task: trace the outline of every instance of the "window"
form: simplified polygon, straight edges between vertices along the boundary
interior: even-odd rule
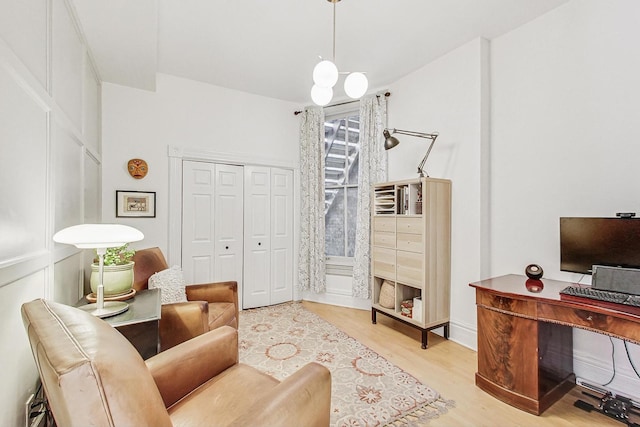
[[[359,140],[359,115],[355,113],[346,113],[339,116],[330,117],[325,123],[325,249],[327,259],[327,273],[351,275],[353,257],[354,255],[357,212],[358,171],[360,145]]]

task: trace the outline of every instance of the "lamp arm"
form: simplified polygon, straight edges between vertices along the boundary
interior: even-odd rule
[[[411,131],[404,130],[398,129],[392,128],[394,129],[389,129],[391,132],[391,134],[396,133],[400,134],[405,135],[430,139],[435,140],[439,134],[437,133],[427,133]]]
[[[436,139],[438,135],[436,133],[433,137],[428,149],[425,155],[418,166],[418,172],[421,177],[425,176],[424,175],[423,169],[429,155],[432,149]],[[428,173],[426,175],[428,178]]]

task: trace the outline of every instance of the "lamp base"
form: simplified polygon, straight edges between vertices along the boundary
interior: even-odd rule
[[[78,307],[82,310],[87,312],[97,317],[102,318],[113,316],[127,311],[129,307],[128,303],[124,302],[109,301],[105,301],[103,309],[98,309],[97,304],[93,303]]]

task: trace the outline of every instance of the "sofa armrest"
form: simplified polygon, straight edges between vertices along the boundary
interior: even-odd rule
[[[192,301],[185,302],[162,305],[159,331],[160,335],[161,351],[168,349],[197,336],[209,331],[208,318],[209,305],[203,301]]]
[[[166,407],[169,407],[206,382],[230,367],[238,363],[238,339],[237,330],[231,327],[223,326],[189,340],[148,359],[145,362],[157,385]]]
[[[226,282],[221,282],[202,284],[195,284],[186,286],[187,301],[225,302],[234,303],[237,307],[238,303],[237,281],[228,281]]]
[[[255,403],[252,407],[233,422],[231,426],[287,426],[328,427],[330,422],[331,400],[331,375],[327,368],[312,361],[285,379],[279,384],[266,396]]]

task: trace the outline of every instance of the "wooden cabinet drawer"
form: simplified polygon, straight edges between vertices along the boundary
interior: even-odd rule
[[[372,264],[373,274],[376,276],[385,278],[395,280],[396,268],[396,254],[395,250],[378,247],[374,247],[372,253]]]
[[[493,308],[504,312],[522,315],[528,317],[535,318],[537,311],[536,302],[531,300],[518,299],[492,294],[478,290],[476,296],[477,304],[489,308]]]
[[[389,232],[375,231],[373,234],[373,246],[381,246],[390,248],[394,248],[396,243],[396,236],[394,232]]]
[[[395,216],[389,217],[375,216],[373,219],[373,230],[376,231],[391,232],[395,232],[396,223]]]
[[[420,217],[407,217],[409,218],[402,217],[398,217],[397,222],[397,232],[399,233],[422,234],[423,230],[423,219]]]
[[[422,234],[398,233],[396,241],[396,248],[402,250],[420,253],[422,253],[423,247],[423,239]]]
[[[424,254],[402,251],[397,251],[396,254],[397,259],[396,280],[401,283],[412,285],[418,287],[423,287],[423,264]]]
[[[538,314],[539,320],[546,321],[565,322],[571,325],[614,335],[630,341],[640,342],[640,329],[636,322],[619,317],[616,317],[586,309],[552,305],[553,304],[540,304],[538,308]]]

